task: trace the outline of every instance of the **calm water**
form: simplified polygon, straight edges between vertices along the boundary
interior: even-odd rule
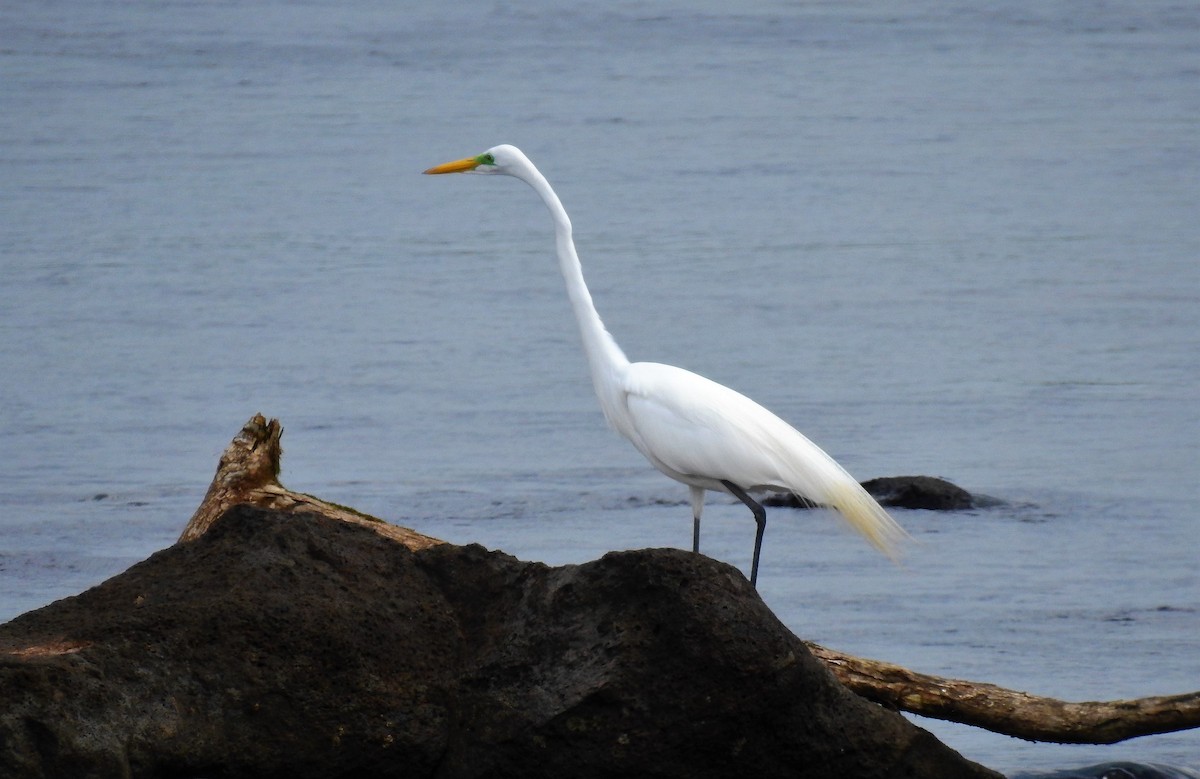
[[[528,559],[580,563],[617,548],[691,545],[685,489],[657,474],[601,422],[553,259],[549,219],[531,191],[515,180],[419,176],[424,167],[508,141],[522,146],[555,184],[575,222],[578,245],[601,314],[631,357],[679,363],[744,391],[791,420],[860,477],[928,473],[1007,501],[1001,508],[955,515],[897,512],[916,540],[902,569],[889,565],[825,514],[772,511],[760,580],[763,597],[800,636],[932,672],[1084,701],[1200,689],[1200,478],[1200,8],[1172,2],[780,3],[662,5],[638,1],[578,10],[542,0],[451,9],[442,3],[9,2],[0,11],[0,409],[0,619],[98,583],[173,541],[202,496],[222,448],[254,411],[281,418],[286,428],[283,482],[456,542],[478,541]],[[1040,746],[945,723],[919,721],[968,756],[1005,772],[1046,771],[1116,760],[1200,768],[1200,732],[1155,736],[1107,747]],[[753,533],[743,507],[711,498],[703,550],[746,569]]]

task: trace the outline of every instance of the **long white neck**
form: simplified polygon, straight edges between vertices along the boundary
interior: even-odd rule
[[[614,394],[617,389],[616,379],[629,365],[628,359],[605,327],[597,312],[583,276],[582,269],[574,244],[570,219],[557,195],[543,175],[530,162],[527,167],[519,172],[518,177],[527,182],[540,196],[554,218],[557,254],[571,305],[579,327],[595,390],[607,419],[614,421],[611,404],[621,401]]]

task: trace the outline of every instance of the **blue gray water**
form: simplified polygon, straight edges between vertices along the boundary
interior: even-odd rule
[[[826,514],[772,511],[759,586],[765,599],[800,636],[919,669],[1081,701],[1200,689],[1200,478],[1200,8],[1189,2],[780,3],[601,4],[387,2],[9,1],[0,10],[0,535],[0,619],[94,585],[173,541],[202,496],[222,448],[257,410],[285,423],[284,483],[456,542],[475,542],[548,563],[586,562],[613,548],[691,545],[687,496],[601,423],[554,262],[548,217],[532,193],[516,180],[419,176],[424,167],[505,142],[521,145],[553,181],[568,209],[598,308],[630,357],[681,364],[746,392],[797,425],[860,477],[930,473],[1006,502],[1001,508],[949,515],[897,512],[914,538],[903,568],[890,565]],[[969,757],[1009,773],[1048,771],[1110,761],[1200,767],[1200,732],[1155,736],[1107,747],[1031,744],[960,726],[917,720]],[[746,569],[752,526],[741,505],[711,497],[703,551]]]

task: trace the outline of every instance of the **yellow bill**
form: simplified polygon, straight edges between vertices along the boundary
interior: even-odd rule
[[[464,172],[470,171],[482,164],[482,160],[477,157],[471,157],[444,163],[430,168],[424,171],[425,174],[440,174]]]

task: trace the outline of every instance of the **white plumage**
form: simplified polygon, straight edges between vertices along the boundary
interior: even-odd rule
[[[756,582],[765,516],[763,508],[746,493],[758,491],[790,492],[835,509],[872,543],[891,557],[906,533],[835,460],[793,427],[748,397],[699,375],[674,366],[646,362],[630,363],[600,320],[585,283],[573,240],[570,219],[546,179],[519,149],[502,144],[478,156],[431,167],[426,173],[474,172],[512,175],[528,183],[542,198],[554,218],[560,267],[580,330],[597,397],[607,421],[624,436],[660,471],[690,487],[694,521],[693,550],[699,551],[699,530],[705,490],[719,490],[735,495],[753,511],[758,526],[750,580]]]

